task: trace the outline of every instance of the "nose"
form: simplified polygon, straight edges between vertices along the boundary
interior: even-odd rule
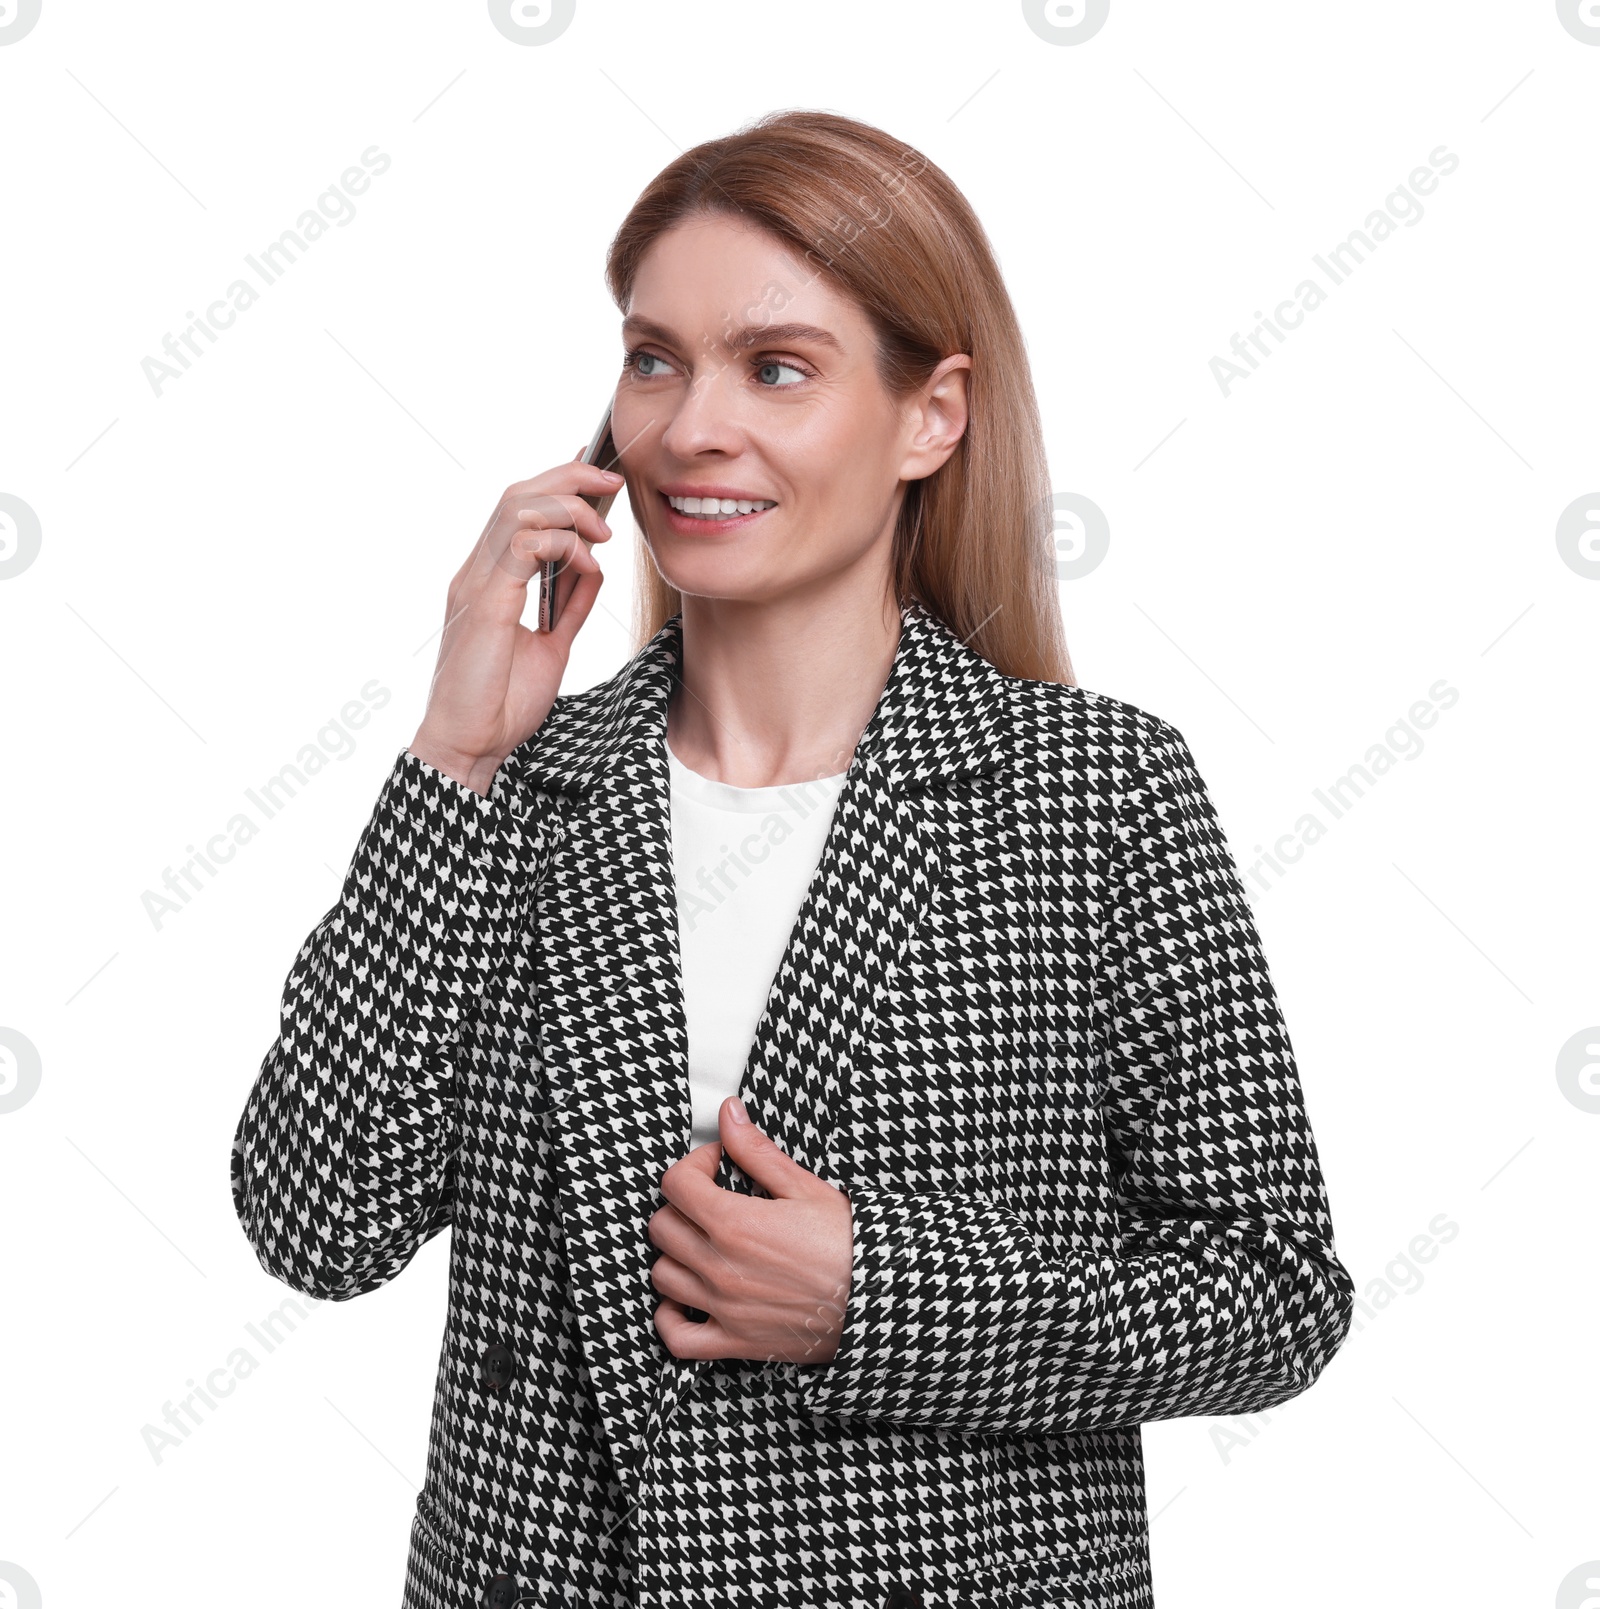
[[[743,440],[738,417],[737,390],[743,372],[738,362],[729,363],[706,354],[698,364],[688,386],[679,394],[661,437],[662,448],[673,457],[685,461],[714,451],[735,456]]]

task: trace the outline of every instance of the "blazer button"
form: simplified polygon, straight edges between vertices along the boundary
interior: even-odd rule
[[[515,1372],[515,1357],[512,1351],[504,1345],[496,1344],[488,1347],[481,1356],[480,1375],[482,1383],[492,1390],[499,1391],[511,1380]]]
[[[922,1597],[916,1590],[903,1584],[896,1584],[889,1589],[884,1605],[884,1609],[922,1609]]]
[[[518,1596],[516,1579],[511,1575],[501,1574],[492,1578],[482,1600],[485,1609],[513,1609]]]

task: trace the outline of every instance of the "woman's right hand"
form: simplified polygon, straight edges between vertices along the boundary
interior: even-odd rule
[[[539,728],[556,700],[574,637],[591,610],[604,577],[586,542],[608,541],[611,529],[584,497],[614,492],[623,484],[621,476],[581,462],[579,458],[508,487],[475,546],[449,585],[445,624],[426,710],[409,752],[484,796],[505,757]],[[559,608],[556,626],[546,634],[521,625],[530,580],[547,559],[556,560]]]

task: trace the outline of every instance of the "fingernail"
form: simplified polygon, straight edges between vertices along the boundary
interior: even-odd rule
[[[624,477],[618,472],[607,470],[602,472],[607,480],[620,481]]]
[[[740,1123],[749,1123],[748,1114],[741,1100],[735,1096],[731,1101],[730,1115],[733,1121]]]

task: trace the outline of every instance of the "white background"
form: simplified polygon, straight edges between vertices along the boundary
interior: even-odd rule
[[[1556,1062],[1576,1034],[1597,1047],[1594,673],[1600,561],[1564,562],[1555,535],[1563,509],[1600,489],[1596,400],[1600,48],[1563,28],[1555,4],[1124,4],[1093,38],[1065,48],[1039,38],[1016,3],[780,6],[581,0],[566,32],[536,49],[509,43],[480,4],[45,5],[37,27],[0,53],[1,488],[39,518],[38,558],[0,585],[6,892],[0,1024],[38,1049],[41,1086],[0,1120],[4,1396],[0,1553],[39,1582],[44,1603],[398,1603],[444,1316],[447,1235],[381,1292],[317,1309],[270,1354],[246,1330],[295,1297],[259,1269],[229,1201],[228,1150],[298,944],[331,904],[383,779],[420,721],[448,581],[506,484],[574,456],[621,360],[602,254],[634,197],[677,152],[778,106],[829,108],[879,124],[949,172],[989,230],[1027,335],[1056,487],[1094,500],[1111,526],[1107,558],[1060,593],[1078,680],[1166,717],[1189,738],[1242,866],[1316,813],[1326,832],[1252,894],[1303,1080],[1343,1258],[1362,1298],[1350,1339],[1312,1390],[1259,1420],[1160,1422],[1145,1429],[1157,1602],[1164,1606],[1577,1604],[1563,1580],[1600,1552],[1593,1449],[1597,1104]],[[604,592],[570,665],[569,691],[609,676],[630,652],[632,521],[618,502]],[[374,144],[393,159],[356,207],[268,289],[246,267]],[[1460,164],[1337,289],[1311,262],[1359,228],[1440,145]],[[297,758],[374,678],[390,696],[298,798],[266,822],[245,794]],[[1210,362],[1310,276],[1328,300],[1225,397]],[[140,366],[240,276],[261,298],[158,395]],[[152,920],[146,896],[243,810],[260,830],[178,910]],[[171,1445],[150,1449],[151,1427],[243,1344],[259,1365]],[[1378,749],[1397,758],[1337,817],[1316,796]],[[1427,730],[1399,724],[1442,678],[1458,695]]]

